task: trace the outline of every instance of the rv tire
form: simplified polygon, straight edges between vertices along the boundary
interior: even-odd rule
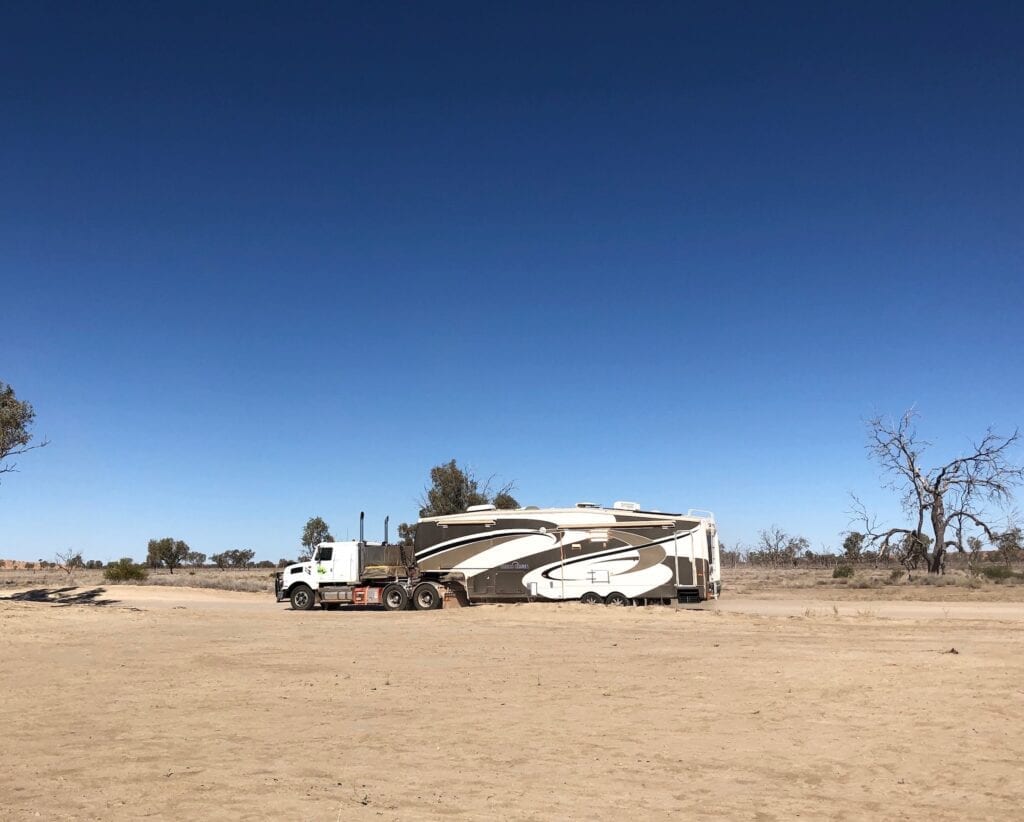
[[[292,609],[297,610],[308,610],[312,609],[315,603],[315,596],[311,588],[304,584],[298,584],[292,588],[289,598]]]
[[[385,610],[392,611],[399,611],[404,610],[408,607],[409,601],[409,596],[407,591],[403,586],[396,584],[391,584],[386,587],[382,594],[381,601]]]
[[[441,604],[441,599],[438,590],[432,585],[428,583],[422,583],[413,591],[413,605],[415,609],[423,611],[437,609]]]
[[[615,606],[624,606],[630,603],[627,597],[621,593],[617,592],[613,592],[606,596],[604,601],[606,605]]]
[[[588,592],[581,595],[580,602],[585,605],[594,605],[603,604],[604,600],[601,596],[594,592]]]

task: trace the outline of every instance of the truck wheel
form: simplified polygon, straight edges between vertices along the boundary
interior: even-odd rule
[[[384,589],[381,600],[385,610],[392,611],[399,611],[403,610],[407,607],[409,599],[408,593],[403,586],[396,584],[391,584]]]
[[[430,610],[440,607],[441,601],[437,590],[434,586],[427,583],[423,583],[416,588],[413,593],[413,604],[415,609],[423,611]]]
[[[606,597],[604,601],[606,605],[617,606],[626,606],[630,601],[621,593],[617,592],[612,592]]]
[[[289,597],[292,609],[297,610],[308,610],[312,609],[315,603],[315,597],[311,588],[304,584],[299,584],[294,587],[290,593]]]
[[[580,597],[580,602],[585,605],[593,605],[602,604],[604,601],[602,597],[594,592],[587,592]]]

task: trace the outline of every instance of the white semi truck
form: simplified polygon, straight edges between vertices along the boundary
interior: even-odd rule
[[[317,546],[310,560],[290,565],[276,574],[276,600],[289,601],[294,609],[337,608],[342,605],[381,606],[387,610],[430,610],[454,601],[462,605],[484,601],[580,601],[590,604],[618,605],[661,602],[698,603],[720,595],[721,569],[716,522],[711,512],[691,510],[684,515],[642,510],[637,503],[617,502],[610,508],[583,502],[571,508],[497,510],[492,506],[475,506],[460,514],[420,519],[413,547],[359,541],[325,542]]]

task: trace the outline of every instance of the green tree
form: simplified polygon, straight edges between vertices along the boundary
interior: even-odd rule
[[[172,575],[175,567],[180,567],[190,553],[190,549],[186,542],[168,537],[157,540],[153,539],[148,542],[147,560],[152,567],[157,567],[161,563],[165,565]]]
[[[496,494],[492,501],[496,508],[502,510],[513,510],[521,507],[519,503],[508,491],[503,491]]]
[[[18,456],[36,448],[41,448],[49,443],[45,440],[34,445],[30,444],[33,437],[31,430],[35,419],[35,413],[30,403],[26,401],[18,400],[12,387],[0,380],[0,474],[16,471],[16,464],[8,461],[10,457]]]
[[[997,554],[1008,568],[1019,559],[1024,548],[1024,542],[1022,542],[1022,535],[1020,527],[1013,527],[998,535],[995,543]]]
[[[232,566],[238,568],[246,568],[252,561],[254,557],[254,551],[250,549],[233,549],[227,552]]]
[[[400,523],[398,527],[398,534],[400,544],[407,547],[412,547],[415,541],[416,525],[407,523]]]
[[[226,552],[217,553],[212,555],[211,559],[219,569],[224,570],[230,563],[229,552],[225,551]]]
[[[327,523],[321,517],[317,516],[309,519],[304,527],[301,538],[301,544],[305,550],[299,557],[299,561],[305,561],[310,559],[315,548],[320,542],[330,542],[335,539],[331,534]]]
[[[420,517],[432,517],[461,513],[471,506],[490,503],[486,488],[481,488],[480,483],[469,469],[461,469],[453,458],[447,463],[433,467],[430,472],[431,484],[424,490],[419,513]]]
[[[460,468],[455,459],[433,467],[430,472],[430,485],[426,487],[419,501],[419,517],[441,516],[465,512],[470,506],[491,504],[500,509],[516,509],[521,506],[511,493],[514,487],[514,482],[507,483],[494,492],[491,488],[491,479],[481,482],[469,468]],[[416,524],[401,523],[398,528],[400,543],[410,547],[415,541]]]
[[[847,534],[843,542],[844,558],[848,563],[855,564],[860,562],[864,541],[864,535],[856,531],[852,531]]]
[[[190,551],[186,558],[187,562],[194,567],[201,567],[205,564],[207,557],[204,553],[196,551]]]

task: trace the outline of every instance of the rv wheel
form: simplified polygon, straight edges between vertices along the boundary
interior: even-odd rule
[[[587,592],[580,597],[580,602],[585,605],[594,605],[601,604],[605,601],[600,596],[594,592]]]
[[[403,610],[407,607],[409,599],[408,593],[403,586],[396,584],[390,584],[384,590],[382,596],[382,603],[385,610],[392,611],[398,611]]]
[[[297,610],[308,610],[312,609],[315,603],[315,598],[312,590],[307,586],[303,584],[299,584],[292,589],[289,597],[292,609]]]
[[[437,590],[434,586],[427,583],[423,583],[416,588],[413,594],[413,605],[416,610],[431,610],[440,606],[440,598]]]
[[[617,606],[624,606],[628,604],[629,600],[622,594],[618,592],[612,592],[606,597],[604,601],[606,605]]]

